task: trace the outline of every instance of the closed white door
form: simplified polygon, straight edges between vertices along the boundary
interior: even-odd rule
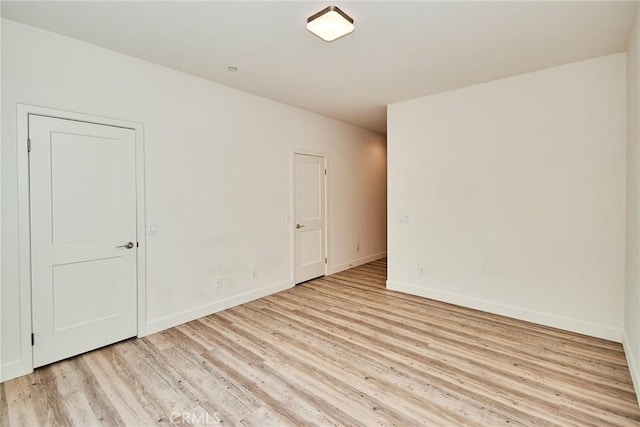
[[[326,262],[325,233],[325,157],[299,154],[295,154],[294,163],[295,218],[295,282],[300,283],[324,275]]]
[[[32,293],[34,346],[34,367],[41,366],[131,337],[137,334],[136,199],[135,166],[135,134],[133,130],[103,125],[32,115],[29,119],[30,159],[30,181]]]

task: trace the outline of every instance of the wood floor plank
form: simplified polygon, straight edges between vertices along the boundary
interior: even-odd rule
[[[9,417],[8,404],[5,391],[4,386],[3,384],[0,384],[0,423],[3,419],[8,421]]]
[[[207,371],[202,369],[200,363],[195,363],[183,356],[182,352],[172,346],[160,354],[151,344],[143,341],[136,348],[141,351],[137,357],[144,357],[153,369],[183,398],[172,405],[171,412],[186,412],[189,406],[195,403],[205,409],[210,418],[218,414],[228,419],[232,416],[244,417],[250,414],[253,410],[246,400],[240,400],[235,396],[211,381]]]
[[[148,413],[148,408],[152,409],[157,406],[156,399],[147,399],[146,394],[140,386],[141,377],[145,375],[145,371],[139,371],[133,376],[127,378],[128,371],[122,371],[117,360],[112,357],[113,345],[112,346],[80,356],[91,370],[97,380],[97,386],[100,387],[106,397],[117,410],[125,425],[152,425],[159,420]],[[116,345],[122,346],[122,343]]]
[[[478,322],[484,324],[487,329],[505,327],[508,331],[524,333],[532,340],[539,336],[545,345],[561,344],[566,345],[586,343],[585,349],[602,349],[607,352],[597,352],[601,355],[611,352],[618,355],[624,351],[618,343],[586,336],[509,318],[449,304],[396,292],[389,293],[383,286],[372,287],[370,283],[359,278],[354,278],[352,272],[350,277],[345,272],[340,275],[332,276],[320,279],[322,284],[335,283],[346,293],[352,289],[369,291],[364,294],[359,293],[359,299],[390,302],[390,307],[397,306],[396,301],[401,301],[402,308],[406,310],[410,308],[422,310],[426,313],[433,311],[443,313],[443,318],[458,317],[470,324]]]
[[[2,425],[8,425],[24,427],[35,425],[44,425],[45,419],[43,415],[48,413],[49,409],[39,404],[39,386],[36,373],[13,380],[10,382],[2,384],[8,407],[8,416],[1,419]]]
[[[390,413],[384,402],[390,398],[388,391],[394,391],[402,394],[402,399],[398,399],[403,413],[413,414],[413,420],[404,419],[402,425],[412,425],[426,421],[433,425],[450,424],[463,422],[458,411],[443,411],[436,400],[438,396],[420,388],[412,390],[415,385],[412,380],[407,381],[397,370],[391,369],[386,365],[372,363],[361,356],[355,359],[353,353],[346,351],[340,346],[315,337],[307,330],[295,328],[298,332],[290,331],[279,333],[273,345],[281,344],[292,357],[286,360],[287,366],[298,364],[305,365],[299,360],[310,361],[311,365],[302,366],[301,372],[314,371],[333,383],[343,392],[350,391],[355,397],[348,402],[354,412],[360,397],[368,408],[377,408],[376,414],[386,411]],[[245,323],[238,319],[238,329],[244,333],[260,334],[260,327],[256,324]],[[264,319],[272,324],[278,322],[278,316],[269,317],[266,309],[251,314],[251,318],[259,318],[261,314],[265,315]],[[388,416],[397,419],[402,415],[395,413]],[[367,425],[377,424],[373,419]],[[348,371],[343,368],[349,366]],[[345,383],[336,378],[341,378]]]
[[[84,393],[80,382],[74,371],[71,362],[66,360],[54,365],[48,372],[51,376],[52,383],[56,385],[56,390],[52,392],[52,399],[56,399],[60,404],[66,418],[68,418],[73,425],[95,425],[99,421],[88,401],[88,396]]]
[[[287,367],[287,371],[291,373],[291,380],[297,381],[301,386],[308,388],[325,389],[315,393],[337,407],[342,407],[345,414],[354,414],[361,419],[366,415],[375,415],[368,425],[389,425],[378,418],[406,423],[416,424],[419,420],[409,418],[400,413],[386,409],[378,399],[373,398],[374,393],[363,394],[364,374],[359,377],[353,375],[353,369],[346,373],[343,369],[331,369],[328,363],[331,354],[321,354],[317,351],[310,353],[308,343],[291,340],[283,340],[283,335],[279,334],[275,337],[267,330],[262,329],[251,323],[245,323],[238,317],[235,322],[229,326],[230,332],[252,337],[249,343],[257,344],[267,349],[269,353],[279,356],[268,360],[264,364]],[[286,343],[288,351],[283,352],[278,349]],[[372,406],[381,409],[371,413]],[[410,412],[409,408],[404,408],[403,413]],[[349,415],[344,415],[343,419],[348,420]],[[378,390],[383,393],[383,389]]]
[[[72,366],[76,377],[80,380],[80,384],[87,399],[96,417],[97,422],[108,426],[125,425],[124,421],[116,407],[107,396],[102,388],[98,383],[98,379],[93,370],[91,370],[87,362],[87,358],[80,357],[69,360]]]
[[[445,313],[431,309],[427,311],[413,311],[406,309],[401,312],[388,309],[388,304],[379,304],[372,300],[367,299],[367,305],[359,309],[371,316],[415,326],[430,327],[429,335],[436,334],[440,332],[450,332],[449,335],[458,336],[476,337],[481,333],[484,340],[490,340],[501,349],[509,345],[513,346],[516,338],[519,352],[527,351],[536,352],[535,357],[549,357],[555,354],[559,355],[558,360],[553,360],[554,364],[562,360],[569,360],[573,363],[579,363],[584,360],[590,364],[597,363],[599,354],[594,357],[586,357],[583,350],[579,347],[572,352],[570,345],[563,345],[559,349],[552,343],[533,339],[528,335],[523,335],[513,328],[503,328],[497,329],[479,324],[475,324],[462,320],[458,317],[449,316],[445,317]],[[332,301],[335,306],[337,301],[342,301],[338,306],[350,305],[355,294],[350,294],[346,291],[337,291],[338,287],[324,286],[307,290],[309,297],[324,298],[321,302]],[[612,364],[626,368],[626,364],[621,364],[620,354],[616,353],[607,359],[605,367],[610,368]],[[622,375],[628,378],[628,370],[620,370]],[[566,358],[567,353],[575,354],[574,358]],[[578,367],[583,371],[586,367],[586,363]],[[616,381],[621,379],[617,376]],[[612,373],[617,374],[614,370]]]
[[[535,415],[519,414],[518,408],[511,406],[503,406],[512,404],[509,399],[488,400],[493,405],[488,407],[481,403],[487,401],[487,395],[493,395],[491,389],[488,394],[478,393],[478,388],[473,392],[466,388],[470,383],[468,377],[464,378],[460,375],[455,376],[442,369],[443,363],[436,359],[432,359],[424,355],[409,354],[405,349],[398,348],[392,349],[389,344],[381,345],[377,337],[372,337],[354,330],[348,330],[327,320],[314,316],[307,312],[303,314],[298,314],[292,311],[273,311],[278,316],[290,318],[299,315],[300,326],[312,322],[316,325],[321,325],[321,329],[314,326],[308,325],[312,333],[323,335],[323,328],[331,331],[330,336],[331,342],[339,342],[342,335],[344,347],[350,348],[352,354],[356,350],[359,364],[367,363],[370,359],[377,362],[386,369],[391,371],[401,369],[407,372],[412,379],[413,386],[418,389],[435,387],[440,395],[439,398],[455,396],[456,400],[466,404],[464,412],[468,414],[475,405],[480,405],[484,409],[494,407],[501,407],[504,420],[514,423],[526,424],[525,420],[517,421],[524,415],[524,419],[529,422],[535,421],[537,425],[545,425],[544,421]],[[450,406],[445,412],[455,412]],[[350,365],[352,361],[347,360],[346,364]],[[393,385],[389,390],[394,391]],[[428,400],[434,399],[431,395]]]
[[[137,425],[318,426],[482,426],[507,425],[540,426],[640,426],[640,411],[621,344],[386,290],[386,260],[382,259],[143,338],[126,341],[38,369],[33,374],[0,384],[0,426],[96,425],[105,426]]]
[[[491,345],[491,350],[476,344],[479,331],[473,331],[476,333],[457,332],[441,322],[435,325],[412,321],[413,316],[408,317],[388,311],[381,317],[383,310],[379,308],[375,310],[366,307],[359,310],[357,314],[353,312],[348,313],[347,323],[365,320],[372,328],[375,324],[379,331],[385,331],[394,330],[403,339],[419,341],[425,337],[429,337],[427,344],[433,348],[438,346],[447,347],[451,351],[458,351],[463,348],[470,353],[480,356],[493,355],[495,360],[499,360],[511,354],[518,354],[510,358],[516,363],[521,363],[524,369],[543,360],[551,362],[546,368],[555,370],[558,376],[564,376],[568,382],[572,382],[572,376],[580,376],[580,383],[590,381],[609,391],[608,395],[613,399],[627,399],[632,402],[636,397],[630,384],[621,384],[617,381],[608,379],[604,370],[608,367],[592,370],[588,365],[575,368],[562,362],[568,358],[548,350],[544,351],[535,347],[531,347],[524,343],[513,344],[513,338],[483,334],[483,346],[487,340]],[[322,300],[313,299],[315,295],[305,294],[306,303],[316,307],[322,305]],[[350,304],[350,300],[345,300],[345,305]]]

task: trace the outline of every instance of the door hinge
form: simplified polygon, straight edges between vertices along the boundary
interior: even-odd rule
[[[34,333],[31,333],[31,345],[34,346],[35,339],[34,338]]]
[[[325,258],[325,263],[326,265],[328,261],[326,257]]]
[[[30,152],[31,152],[31,141],[29,137],[27,140],[27,151]]]
[[[325,177],[327,174],[327,169],[325,169],[324,171]]]

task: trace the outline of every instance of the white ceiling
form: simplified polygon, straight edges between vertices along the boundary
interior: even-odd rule
[[[141,2],[53,1],[2,2],[3,17],[69,36],[229,86],[379,132],[385,133],[387,104],[575,61],[624,51],[638,2],[521,2],[423,2],[330,0],[320,1],[209,1],[190,2],[146,1]],[[331,4],[339,6],[355,20],[356,32],[332,43],[326,43],[305,30],[307,17]],[[226,69],[232,64],[240,69],[235,74]]]

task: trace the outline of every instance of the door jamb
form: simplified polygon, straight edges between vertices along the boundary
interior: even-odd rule
[[[299,149],[292,149],[290,156],[290,172],[291,176],[290,197],[291,202],[289,220],[290,225],[291,247],[291,282],[295,287],[296,283],[296,250],[295,227],[296,214],[295,211],[295,155],[298,154],[319,157],[323,158],[324,162],[324,167],[327,172],[324,177],[325,183],[323,196],[325,201],[324,212],[324,252],[327,259],[324,268],[324,276],[328,275],[330,255],[329,254],[329,193],[329,157],[328,153]]]
[[[146,243],[145,188],[144,127],[142,123],[133,122],[116,119],[23,104],[17,104],[17,131],[18,217],[19,273],[21,362],[16,371],[9,374],[11,378],[33,372],[33,355],[31,342],[32,324],[31,277],[31,260],[29,172],[29,163],[26,143],[29,136],[29,115],[40,115],[49,117],[133,129],[135,134],[136,196],[136,238],[139,245],[137,252],[137,337],[146,336]],[[10,378],[2,378],[3,381]]]

